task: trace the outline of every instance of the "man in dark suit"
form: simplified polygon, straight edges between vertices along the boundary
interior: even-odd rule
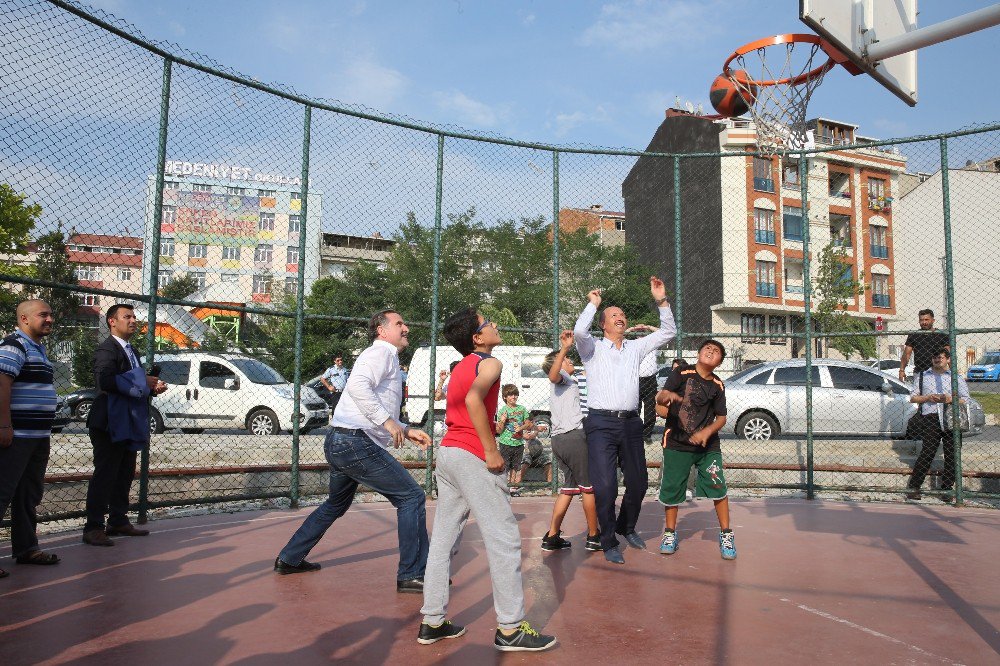
[[[165,391],[167,385],[154,376],[144,374],[138,355],[128,342],[138,328],[132,305],[115,303],[106,313],[106,319],[111,335],[96,349],[94,365],[96,387],[100,392],[91,409],[87,422],[94,453],[94,472],[89,484],[86,501],[87,521],[84,528],[83,543],[98,546],[114,546],[110,536],[148,536],[148,530],[136,529],[127,518],[130,488],[134,478],[137,453],[136,447],[131,445],[137,439],[148,442],[148,430],[132,441],[113,441],[112,433],[114,423],[109,423],[109,402],[141,401],[143,407],[150,394],[155,395]],[[140,375],[145,375],[145,386],[131,386],[124,380],[135,376],[134,369],[140,369]],[[105,529],[105,515],[109,518]],[[119,418],[120,414],[116,413],[112,418]]]

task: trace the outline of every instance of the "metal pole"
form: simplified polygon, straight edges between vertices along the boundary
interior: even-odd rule
[[[952,356],[951,377],[952,396],[958,396],[959,385],[956,364],[957,347],[953,257],[952,234],[950,212],[950,198],[947,138],[940,138],[940,154],[942,181],[943,219],[945,250],[945,273],[949,344]],[[962,439],[960,429],[956,426],[960,424],[958,400],[953,400],[951,405],[953,429],[951,433],[955,450],[955,506],[961,506],[964,502],[961,454]]]
[[[989,7],[984,8],[894,37],[882,40],[867,47],[863,52],[869,62],[879,62],[886,59],[981,30],[1000,24],[1000,2]]]
[[[676,343],[677,357],[683,357],[683,312],[681,258],[682,249],[681,236],[681,195],[680,158],[674,155],[673,160],[674,217],[674,249],[675,277],[674,312],[676,328]]]
[[[552,192],[553,200],[553,347],[558,347],[560,330],[559,315],[559,306],[560,248],[560,236],[559,212],[560,204],[559,165],[559,152],[554,150],[552,154],[553,174]]]
[[[150,248],[150,270],[148,288],[150,296],[147,323],[147,342],[146,365],[151,369],[154,363],[156,347],[156,313],[163,198],[164,176],[168,131],[172,65],[172,59],[164,57],[161,91],[161,97],[154,198],[151,223],[153,227],[152,244]],[[148,520],[149,460],[149,445],[140,450],[139,490],[137,523],[144,524]]]
[[[293,414],[298,415],[301,411],[301,382],[302,348],[304,319],[305,240],[309,228],[308,219],[309,165],[311,138],[311,106],[305,104],[301,168],[300,223],[299,232],[295,327],[293,408]],[[296,415],[292,421],[291,475],[290,482],[290,500],[292,508],[298,507],[300,496],[300,422]]]
[[[810,250],[810,230],[807,195],[808,185],[807,169],[808,161],[804,153],[800,153],[799,165],[800,192],[802,216],[804,321],[805,333],[806,411],[807,423],[806,438],[806,471],[807,477],[806,481],[807,499],[814,499],[814,460],[812,363],[813,359],[811,321],[811,283]]]
[[[438,133],[437,150],[435,208],[435,215],[432,284],[431,319],[428,389],[429,390],[427,416],[425,420],[425,429],[431,437],[431,446],[428,447],[425,483],[425,491],[428,496],[433,493],[433,480],[435,433],[434,429],[435,401],[435,375],[437,338],[439,325],[440,261],[442,225],[443,174],[444,164],[444,135]]]

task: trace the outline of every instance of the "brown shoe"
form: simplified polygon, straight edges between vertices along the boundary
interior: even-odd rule
[[[84,532],[82,541],[88,545],[99,546],[114,546],[114,542],[109,538],[104,529],[95,529]]]
[[[127,525],[116,527],[107,527],[106,532],[107,536],[146,536],[150,534],[149,530],[139,529],[130,524],[125,524]]]

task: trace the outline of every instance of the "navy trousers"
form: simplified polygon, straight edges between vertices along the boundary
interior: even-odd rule
[[[590,480],[594,490],[602,547],[606,551],[620,544],[615,533],[624,535],[634,530],[648,485],[648,478],[643,437],[643,421],[638,416],[622,419],[591,413],[584,420],[584,427],[587,438]],[[620,464],[623,473],[625,491],[617,517],[614,512],[618,491],[617,470]]]

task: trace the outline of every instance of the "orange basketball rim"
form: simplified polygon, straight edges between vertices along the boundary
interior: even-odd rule
[[[784,44],[791,45],[800,43],[818,46],[828,57],[826,61],[818,66],[796,75],[773,79],[762,78],[756,79],[751,77],[748,82],[757,86],[772,86],[787,85],[796,86],[821,76],[837,64],[844,66],[853,74],[860,73],[860,69],[856,72],[853,63],[829,42],[816,35],[810,34],[793,33],[776,35],[760,39],[744,45],[735,50],[726,60],[723,67],[723,73],[728,78],[732,78],[733,71],[730,65],[733,61],[741,58],[751,53],[757,52],[763,57],[767,48]]]

